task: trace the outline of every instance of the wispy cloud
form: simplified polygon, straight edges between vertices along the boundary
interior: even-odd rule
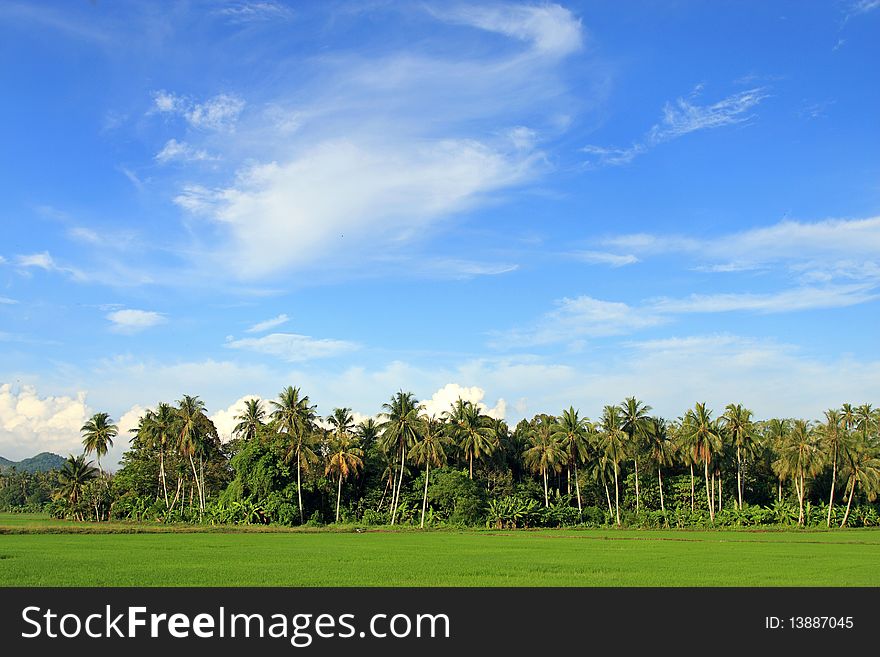
[[[17,256],[15,262],[21,272],[26,272],[30,269],[41,269],[47,272],[58,273],[69,276],[71,279],[82,282],[88,279],[87,275],[78,269],[70,267],[59,265],[54,259],[48,251],[44,252]]]
[[[166,322],[167,320],[163,314],[153,311],[148,311],[133,309],[125,309],[112,312],[105,316],[111,323],[111,330],[124,334],[134,334]]]
[[[13,305],[18,304],[18,301],[14,299],[6,297],[0,296],[0,305]]]
[[[589,264],[607,265],[615,268],[637,263],[639,260],[635,255],[629,254],[621,254],[599,251],[591,251],[578,251],[571,254],[576,259]]]
[[[646,305],[652,312],[668,314],[746,311],[765,313],[778,313],[850,306],[868,302],[880,298],[880,294],[873,285],[834,285],[821,287],[803,287],[765,294],[749,293],[694,294],[683,298],[657,298]]]
[[[248,328],[245,332],[250,333],[259,333],[270,329],[275,328],[288,322],[289,318],[287,314],[281,314],[273,318],[263,321],[257,323]]]
[[[287,20],[294,16],[293,11],[288,7],[278,2],[265,0],[261,1],[246,1],[233,3],[215,10],[215,14],[223,17],[232,23],[250,23],[268,21]]]
[[[289,333],[272,333],[263,337],[257,338],[245,338],[227,341],[224,345],[228,348],[252,351],[276,357],[289,362],[302,362],[322,358],[326,358],[341,355],[355,350],[359,347],[354,343],[346,341],[329,339],[318,339],[304,335]]]
[[[667,103],[663,108],[661,121],[653,126],[641,139],[626,147],[610,147],[594,145],[584,146],[582,151],[594,157],[587,163],[591,166],[614,166],[627,164],[640,155],[661,144],[695,132],[748,122],[754,115],[749,112],[768,96],[766,88],[758,87],[736,93],[712,104],[700,105],[693,101],[703,88],[698,86],[688,98],[679,97],[676,101]]]
[[[202,102],[195,102],[187,97],[178,95],[164,90],[160,90],[153,93],[153,106],[150,112],[182,116],[193,127],[208,130],[230,132],[234,130],[239,117],[245,106],[245,101],[237,95],[229,93],[221,93]]]
[[[180,142],[172,138],[166,142],[162,149],[155,156],[156,161],[161,164],[165,164],[174,161],[187,162],[210,161],[218,159],[216,156],[212,156],[205,150],[194,147],[186,142]]]

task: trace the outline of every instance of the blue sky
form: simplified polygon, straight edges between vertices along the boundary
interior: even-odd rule
[[[325,414],[341,404],[369,416],[398,388],[411,390],[436,413],[461,394],[509,421],[573,404],[589,416],[632,394],[673,418],[697,401],[746,403],[759,415],[818,417],[831,405],[880,401],[880,363],[876,343],[880,281],[880,89],[873,63],[880,60],[880,2],[679,2],[466,3],[218,1],[198,2],[8,2],[0,6],[0,126],[4,146],[0,159],[0,455],[16,459],[47,449],[64,453],[78,449],[79,427],[90,413],[106,409],[126,432],[146,407],[187,394],[200,394],[223,433],[246,396],[274,397],[285,384],[300,385]]]

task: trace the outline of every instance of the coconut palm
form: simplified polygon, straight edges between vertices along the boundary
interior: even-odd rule
[[[118,427],[112,421],[108,413],[100,412],[95,414],[80,428],[83,436],[83,443],[86,455],[94,452],[97,457],[98,468],[99,472],[103,473],[100,462],[102,456],[106,455],[109,447],[113,447],[113,438],[117,436],[118,432]]]
[[[244,440],[253,440],[257,435],[260,428],[264,426],[266,415],[262,400],[255,398],[246,400],[244,410],[233,418],[239,421],[233,429],[233,435]]]
[[[350,433],[339,423],[337,427],[331,446],[331,450],[325,471],[325,475],[338,475],[338,481],[336,513],[335,522],[339,522],[342,487],[343,481],[363,467],[363,451],[357,445]],[[333,413],[336,420],[350,420],[350,425],[353,426],[353,421],[350,414],[350,409],[335,409],[340,413]]]
[[[651,429],[647,435],[648,443],[648,453],[652,463],[656,466],[660,493],[661,509],[665,519],[666,515],[664,497],[662,471],[663,467],[673,465],[676,446],[670,435],[668,423],[663,418],[651,417]]]
[[[482,414],[476,404],[459,398],[453,405],[451,410],[444,414],[450,436],[458,445],[464,454],[469,464],[469,478],[473,480],[473,468],[474,460],[490,454],[494,451],[496,434],[492,426],[491,418]]]
[[[313,431],[316,418],[316,406],[310,405],[308,396],[301,396],[299,388],[288,386],[279,393],[278,400],[272,400],[270,403],[273,410],[270,416],[277,432],[286,436],[288,441],[287,460],[295,459],[297,470],[297,486],[298,506],[301,524],[304,523],[304,513],[302,499],[301,474],[303,469],[318,461],[318,457],[311,448],[314,444]]]
[[[84,487],[98,476],[98,470],[92,466],[92,461],[86,462],[84,455],[77,456],[69,455],[58,473],[59,488],[57,494],[68,502],[71,506],[75,510],[82,496]],[[79,517],[82,521],[82,513]]]
[[[590,423],[588,419],[579,417],[579,412],[572,407],[563,411],[557,422],[554,432],[554,437],[566,453],[567,457],[567,466],[574,469],[574,473],[578,510],[582,513],[581,495],[578,474],[578,464],[584,462],[589,451],[589,435],[595,431],[595,427]]]
[[[176,432],[175,424],[178,419],[175,409],[168,403],[160,403],[155,411],[148,410],[145,414],[140,425],[139,434],[159,451],[160,468],[159,475],[166,507],[169,508],[169,504],[165,463],[165,457],[169,444]]]
[[[790,434],[781,447],[773,464],[774,471],[783,479],[789,479],[793,481],[799,504],[799,525],[803,526],[805,521],[804,506],[807,478],[813,476],[819,472],[823,465],[819,436],[808,421],[799,419],[793,421]]]
[[[617,524],[621,526],[619,496],[619,485],[620,465],[627,455],[627,435],[622,428],[622,418],[618,406],[606,405],[603,410],[600,422],[600,434],[599,446],[601,451],[613,467],[615,490],[615,511]]]
[[[843,461],[842,474],[846,476],[850,488],[850,492],[844,517],[840,526],[844,528],[848,519],[854,494],[859,485],[872,503],[880,492],[880,445],[872,438],[860,436],[855,436],[843,449]]]
[[[871,404],[862,404],[854,411],[854,422],[853,427],[858,427],[863,437],[867,438],[869,434],[875,432],[880,424],[880,412],[873,410]]]
[[[404,473],[407,449],[419,440],[422,428],[422,424],[419,414],[422,407],[411,391],[405,393],[401,390],[393,396],[390,402],[383,404],[383,414],[384,421],[380,426],[382,433],[382,444],[389,454],[394,453],[399,454],[399,477],[396,486],[392,485],[391,524],[395,523]]]
[[[445,449],[451,442],[444,432],[441,423],[434,418],[423,416],[422,420],[423,424],[420,439],[411,447],[410,456],[417,465],[425,464],[425,477],[420,527],[424,528],[425,520],[427,495],[431,465],[438,467],[445,465],[447,458]]]
[[[786,443],[791,432],[791,421],[787,419],[774,418],[765,423],[765,445],[768,449],[768,453],[772,455],[778,454]],[[778,481],[778,501],[782,502],[782,487],[783,479],[777,473]]]
[[[199,511],[203,514],[205,506],[205,498],[204,483],[195,466],[195,455],[204,453],[205,447],[205,442],[208,436],[208,426],[210,422],[207,417],[205,403],[197,396],[184,395],[182,399],[178,400],[176,413],[178,417],[178,449],[181,455],[187,457],[191,465],[199,501]]]
[[[714,506],[709,481],[709,469],[713,456],[722,449],[722,441],[716,424],[711,417],[711,411],[707,409],[705,403],[697,403],[693,409],[687,411],[682,426],[683,435],[686,447],[691,452],[694,463],[702,463],[704,467],[707,501],[710,513],[710,520],[714,523]]]
[[[726,406],[724,414],[719,418],[720,423],[730,438],[732,445],[736,448],[737,470],[737,504],[739,509],[743,509],[742,459],[744,452],[747,456],[753,451],[756,434],[756,429],[752,419],[752,411],[739,404],[730,404]]]
[[[830,527],[833,508],[835,488],[837,481],[838,457],[841,445],[848,433],[850,427],[854,425],[854,415],[849,404],[845,404],[843,410],[831,409],[824,411],[825,421],[820,428],[822,442],[821,444],[826,460],[830,460],[832,465],[832,474],[826,526]]]
[[[650,418],[648,414],[652,407],[632,397],[627,397],[620,406],[622,422],[621,427],[628,437],[627,446],[629,452],[634,461],[635,471],[636,512],[638,512],[640,504],[639,485],[639,454],[645,444],[647,433],[650,429]]]
[[[354,433],[355,428],[355,424],[351,409],[347,408],[335,408],[332,414],[326,418],[328,423],[331,425],[333,434],[338,438],[345,435]]]
[[[557,472],[561,471],[562,464],[566,462],[567,455],[558,440],[554,439],[554,424],[547,422],[541,422],[530,432],[530,447],[523,452],[523,458],[525,463],[533,472],[541,475],[543,479],[545,502],[545,507],[549,507],[548,475],[550,470]]]
[[[355,429],[355,432],[359,439],[361,447],[365,452],[369,450],[379,437],[381,432],[379,425],[374,418],[367,418],[359,423]]]

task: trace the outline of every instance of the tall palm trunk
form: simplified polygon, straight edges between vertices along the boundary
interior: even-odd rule
[[[164,464],[164,448],[160,448],[160,478],[163,490],[165,503],[167,509],[169,506],[168,495],[165,471]]]
[[[794,480],[796,494],[798,498],[799,506],[799,513],[798,524],[803,527],[804,521],[804,499],[803,492],[801,486],[800,475],[796,473]]]
[[[706,488],[707,502],[708,507],[709,505],[710,517],[710,521],[714,522],[714,509],[713,500],[711,499],[709,479],[708,464],[708,459],[704,463],[704,471]]]
[[[340,508],[341,497],[342,485],[342,478],[343,480],[341,469],[340,471],[338,485],[337,501],[336,510],[336,517],[335,522],[337,523],[339,522]]]
[[[200,492],[200,511],[204,512],[206,505],[206,491],[203,456],[200,453],[200,458],[199,469],[202,486]]]
[[[196,489],[198,494],[198,498],[200,503],[200,512],[201,510],[201,484],[199,480],[198,474],[191,452],[189,458],[191,464],[195,482]]]
[[[473,479],[473,451],[470,451],[469,456],[469,477],[472,481]]]
[[[546,466],[543,470],[544,489],[545,501],[545,507],[549,507],[548,484],[548,476]]]
[[[579,481],[576,461],[575,460],[574,467],[575,483],[577,499],[579,513],[582,513],[581,493],[580,492]]]
[[[383,493],[379,503],[376,510],[378,512],[380,511],[388,490],[392,483],[393,479],[393,471],[390,477],[386,481],[385,488],[383,489]]]
[[[695,510],[695,479],[694,474],[693,463],[691,463],[690,466],[691,493],[691,506],[692,514]]]
[[[401,447],[401,456],[399,477],[396,494],[394,495],[393,500],[391,524],[394,525],[399,504],[399,500],[402,487],[402,481],[404,472],[405,458],[406,449],[404,443]]]
[[[845,526],[849,515],[852,501],[856,485],[856,477],[852,477],[852,482],[851,489],[844,517],[840,526],[841,528]]]
[[[612,506],[609,489],[607,483],[603,478],[603,483],[606,494],[606,499],[608,504],[609,510],[610,518],[614,518],[614,510]]]
[[[615,506],[617,526],[621,525],[620,515],[619,496],[619,481],[617,467],[615,464],[615,471],[614,469],[615,479]]]
[[[741,462],[741,452],[739,444],[737,447],[737,490],[738,508],[742,511],[743,505],[742,487],[741,470],[742,469]]]
[[[832,479],[830,496],[829,501],[829,505],[826,525],[830,528],[830,524],[833,507],[834,492],[836,481],[837,450],[837,443],[835,442],[833,461]]]
[[[665,519],[666,515],[664,499],[663,491],[662,472],[662,468],[658,465],[658,481],[659,485],[661,506],[661,510]]]
[[[566,474],[567,496],[569,496],[570,498],[571,490],[571,467],[569,466],[566,470]]]
[[[298,505],[301,525],[304,524],[304,517],[301,488],[301,468],[300,449],[297,448],[295,457],[297,461],[297,487]]]
[[[429,478],[430,458],[426,458],[426,465],[425,482],[423,496],[423,501],[420,527],[424,528],[425,519],[426,511],[426,505],[428,485]]]
[[[718,479],[718,512],[721,512],[722,508],[722,477],[719,472]]]
[[[635,484],[636,506],[636,512],[639,512],[640,505],[639,482],[639,478],[638,461],[637,456],[634,460],[635,468]]]

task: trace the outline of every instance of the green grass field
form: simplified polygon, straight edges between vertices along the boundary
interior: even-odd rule
[[[180,528],[168,532],[154,526],[102,523],[102,530],[149,533],[76,533],[98,528],[93,524],[62,523],[39,516],[0,515],[0,585],[5,586],[611,586],[880,586],[880,530],[820,531],[680,531],[598,530],[536,531],[370,531],[364,532],[232,531],[228,528],[199,533]]]

